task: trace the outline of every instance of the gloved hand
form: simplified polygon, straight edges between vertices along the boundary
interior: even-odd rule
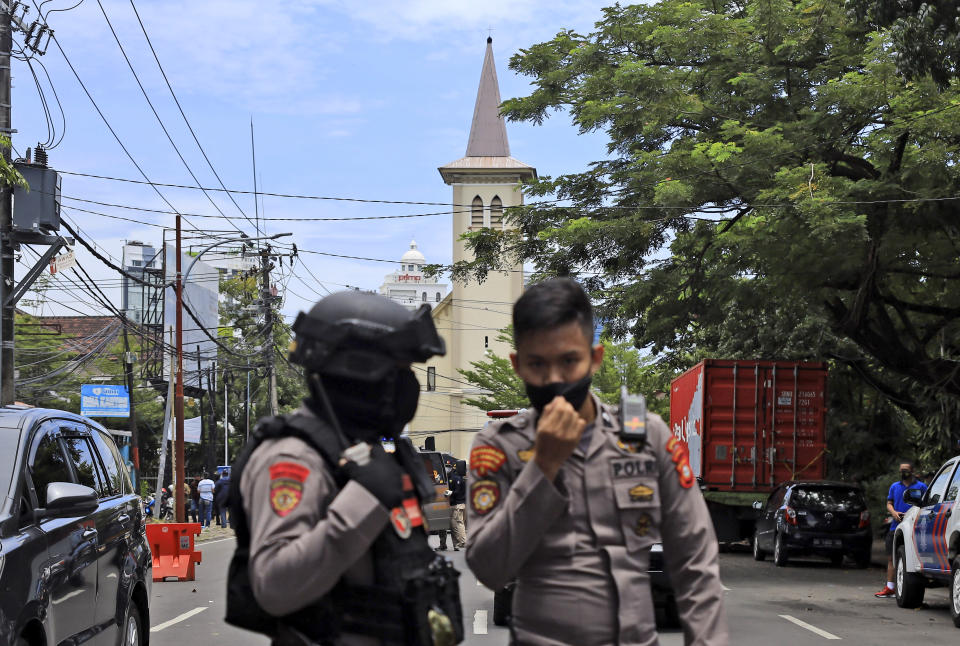
[[[371,450],[369,462],[362,466],[353,461],[348,461],[339,468],[346,477],[357,482],[377,498],[384,507],[391,509],[401,505],[404,496],[402,488],[402,471],[394,458],[385,452],[380,444],[374,444]]]

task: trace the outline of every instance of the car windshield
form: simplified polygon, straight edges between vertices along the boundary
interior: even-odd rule
[[[791,493],[790,505],[796,509],[817,510],[848,511],[859,511],[865,508],[862,496],[858,490],[845,487],[815,487],[811,488],[798,488]]]
[[[5,429],[0,433],[0,513],[5,506],[4,501],[4,497],[9,490],[11,480],[14,475],[14,466],[16,458],[19,435],[19,430]]]

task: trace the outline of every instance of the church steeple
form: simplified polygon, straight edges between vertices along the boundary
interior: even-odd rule
[[[500,97],[492,47],[492,38],[488,36],[486,49],[466,153],[466,157],[481,157],[485,156],[502,157],[509,157],[510,153],[504,118],[499,114]]]

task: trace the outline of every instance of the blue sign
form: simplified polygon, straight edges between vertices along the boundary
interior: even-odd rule
[[[126,387],[121,385],[81,385],[81,414],[90,417],[129,417],[130,411],[130,398]]]

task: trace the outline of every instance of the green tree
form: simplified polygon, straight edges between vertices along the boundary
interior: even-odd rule
[[[487,360],[476,362],[471,362],[472,370],[459,370],[460,374],[470,383],[488,393],[477,397],[464,399],[465,404],[485,411],[496,410],[516,410],[528,407],[529,403],[522,381],[514,371],[509,358],[490,353]],[[513,347],[514,341],[512,325],[498,331],[497,340]]]
[[[541,179],[525,189],[531,200],[507,213],[516,230],[481,230],[464,236],[478,259],[454,264],[454,279],[478,278],[517,261],[532,264],[540,275],[579,275],[595,300],[609,333],[620,339],[629,335],[667,367],[707,353],[802,359],[828,358],[847,368],[914,417],[941,447],[950,429],[958,437],[960,298],[957,266],[960,231],[954,211],[960,188],[960,95],[954,82],[944,89],[926,75],[907,81],[898,71],[893,35],[852,19],[845,4],[819,0],[776,0],[744,3],[727,0],[665,0],[656,4],[607,8],[588,36],[567,30],[512,57],[510,67],[533,81],[530,95],[504,102],[507,118],[539,123],[556,110],[566,110],[580,131],[605,133],[609,155],[577,173]]]

